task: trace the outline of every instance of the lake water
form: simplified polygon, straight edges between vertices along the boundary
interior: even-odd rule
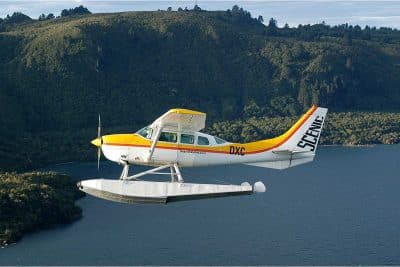
[[[267,186],[267,193],[245,196],[171,203],[167,205],[132,205],[109,202],[88,196],[77,202],[83,208],[83,218],[73,224],[27,235],[20,242],[0,250],[0,264],[8,265],[219,265],[373,265],[400,264],[400,233],[399,229],[400,215],[400,174],[400,145],[355,148],[323,147],[319,149],[316,160],[312,163],[284,171],[279,171],[241,165],[205,168],[183,169],[187,181],[198,182],[221,182],[239,183],[243,181],[254,182],[261,179]],[[72,163],[50,167],[50,169],[67,173],[79,178],[99,177],[95,163]],[[120,166],[104,163],[100,175],[104,177],[117,177],[120,173]]]

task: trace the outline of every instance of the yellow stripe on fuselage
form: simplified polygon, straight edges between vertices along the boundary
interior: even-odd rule
[[[227,145],[211,146],[190,145],[158,141],[156,148],[159,149],[188,150],[215,153],[232,154],[232,146],[236,148],[243,148],[243,154],[250,154],[259,153],[270,150],[279,146],[287,141],[304,123],[313,113],[318,108],[314,105],[285,133],[275,138],[241,144],[239,143],[232,143]],[[151,144],[151,141],[137,134],[116,134],[112,135],[103,136],[103,144],[106,145],[122,146],[141,147],[146,147],[150,148]],[[178,109],[184,111],[188,110]]]

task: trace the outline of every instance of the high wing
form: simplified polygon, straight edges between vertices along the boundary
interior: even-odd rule
[[[206,114],[202,112],[185,109],[172,109],[167,112],[154,121],[150,126],[155,134],[152,135],[152,142],[146,161],[150,161],[153,154],[158,141],[162,130],[165,129],[180,131],[193,132],[199,131],[205,127]]]
[[[197,111],[185,109],[171,109],[157,119],[151,124],[151,128],[161,127],[164,128],[175,129],[181,131],[195,132],[201,130],[205,127],[206,115],[205,113]]]

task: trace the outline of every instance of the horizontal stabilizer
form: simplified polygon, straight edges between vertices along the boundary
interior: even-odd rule
[[[265,168],[280,169],[278,170],[284,169],[313,161],[314,157],[315,156],[311,156],[311,157],[298,158],[298,159],[274,161],[262,162],[246,163],[246,165],[261,167]]]
[[[288,150],[274,150],[276,151],[272,151],[272,153],[280,155],[289,155],[289,156],[291,155],[303,153],[310,153],[310,151],[304,151]]]

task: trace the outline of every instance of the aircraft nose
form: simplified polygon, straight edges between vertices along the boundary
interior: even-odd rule
[[[97,147],[101,147],[101,137],[98,138],[94,139],[91,141],[92,144]]]

